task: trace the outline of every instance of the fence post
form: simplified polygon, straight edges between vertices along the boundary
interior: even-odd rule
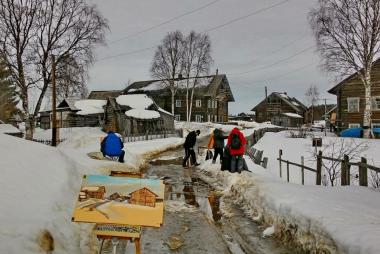
[[[147,129],[145,135],[145,140],[148,140],[149,138],[149,131]]]
[[[288,160],[286,161],[287,165],[287,182],[289,182],[289,161]]]
[[[359,185],[362,186],[368,186],[368,182],[367,169],[367,159],[363,157],[361,159],[361,163],[362,163],[359,167]]]
[[[282,178],[282,149],[280,149],[279,152],[279,168],[280,178]]]
[[[316,185],[321,185],[321,179],[322,163],[322,151],[319,151],[319,152],[317,156],[317,164],[316,181]]]
[[[301,156],[301,162],[302,168],[301,166],[301,171],[302,177],[301,175],[302,179],[302,185],[304,185],[304,156]]]
[[[343,186],[348,185],[347,179],[349,178],[347,177],[348,171],[348,162],[349,160],[347,155],[344,155],[344,158],[341,164],[341,185]]]

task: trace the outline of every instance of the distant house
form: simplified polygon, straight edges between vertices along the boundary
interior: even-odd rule
[[[360,127],[363,126],[364,111],[365,105],[365,91],[364,86],[357,73],[354,73],[329,90],[328,92],[337,96],[336,126],[339,131],[348,128]],[[371,76],[372,88],[371,86],[372,106],[372,127],[380,127],[380,58],[374,62]]]
[[[132,204],[140,205],[145,206],[155,207],[156,200],[158,197],[159,196],[147,188],[145,187],[143,188],[130,193],[129,195],[130,195],[129,203]]]
[[[104,111],[103,107],[107,101],[103,100],[79,100],[65,99],[57,105],[57,127],[61,128],[82,127],[92,127],[101,126],[103,122],[104,115]],[[51,120],[52,122],[51,110],[40,112],[39,122],[41,128],[46,129],[51,128]]]
[[[283,93],[273,92],[265,99],[258,104],[251,110],[255,112],[256,122],[260,123],[269,121],[275,125],[287,127],[297,127],[301,126],[304,122],[305,113],[308,108],[295,98],[287,96],[287,93]]]
[[[191,121],[200,122],[228,122],[228,103],[235,101],[226,75],[222,74],[213,75],[198,78],[198,84],[195,91],[192,107],[192,117]],[[163,87],[163,81],[155,80],[144,81],[134,82],[122,91],[122,94],[138,94],[143,93],[148,95],[154,99],[158,106],[168,112],[172,112],[172,101],[170,89]],[[187,81],[187,79],[183,79],[178,82],[180,88],[175,96],[175,103],[174,116],[177,121],[186,121],[186,92],[184,88]]]
[[[229,118],[230,121],[254,121],[254,114],[253,112],[249,113],[251,114],[247,113],[241,112],[243,113],[240,113],[236,115],[230,115]]]
[[[106,100],[108,97],[112,97],[114,98],[120,95],[121,94],[121,90],[107,90],[105,91],[91,91],[87,98],[88,99]]]
[[[325,114],[325,105],[315,105],[314,107],[310,106],[307,110],[305,114],[305,123],[312,123],[313,119],[315,121],[317,121],[325,120],[324,116]],[[327,104],[326,107],[326,113],[328,112],[336,106],[335,104]],[[329,119],[328,117],[327,119]]]
[[[104,196],[106,192],[105,186],[85,186],[87,187],[82,187],[82,188],[79,195],[79,201],[81,202],[86,200],[90,198],[100,199],[104,199]]]
[[[126,95],[121,95],[115,98],[113,97],[109,97],[105,106],[104,130],[108,131],[111,130],[127,136],[134,135],[156,134],[165,131],[169,132],[174,131],[174,116],[168,112],[159,107],[151,98],[144,94],[130,94]]]

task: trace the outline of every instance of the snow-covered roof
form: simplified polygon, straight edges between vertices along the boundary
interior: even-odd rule
[[[300,115],[295,113],[283,113],[283,115],[293,118],[304,118]]]
[[[116,102],[120,105],[127,106],[133,109],[145,109],[149,108],[152,104],[154,104],[153,100],[151,98],[144,94],[130,94],[126,95],[121,95],[116,98]]]
[[[79,115],[80,115],[100,114],[104,112],[103,106],[106,104],[106,100],[97,100],[87,99],[85,100],[79,100],[75,102],[75,107],[80,110],[76,113]]]
[[[153,119],[160,118],[160,115],[158,111],[142,109],[131,109],[127,111],[126,110],[125,114],[130,117],[141,119]]]
[[[7,134],[18,133],[22,132],[19,129],[10,124],[1,124],[0,122],[0,133]]]

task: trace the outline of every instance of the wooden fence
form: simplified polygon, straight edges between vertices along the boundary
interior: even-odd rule
[[[307,170],[316,173],[316,185],[321,185],[322,175],[322,170],[323,160],[328,160],[338,162],[341,164],[341,186],[350,185],[350,170],[351,166],[358,166],[359,170],[359,186],[368,186],[368,170],[372,170],[380,174],[380,168],[372,165],[368,164],[366,158],[362,157],[360,162],[350,162],[348,155],[344,155],[344,159],[339,159],[326,156],[323,156],[323,152],[321,150],[317,155],[317,160],[316,169],[309,167],[304,165],[304,158],[302,155],[300,164],[288,161],[282,158],[283,153],[281,149],[279,151],[279,158],[277,159],[279,162],[279,174],[282,179],[282,163],[286,163],[287,177],[287,182],[290,182],[289,175],[289,166],[292,165],[300,168],[301,172],[302,181],[302,185],[304,185],[304,170]]]
[[[32,141],[40,143],[47,145],[51,146],[50,145],[52,144],[52,140],[51,139],[47,140],[43,139],[33,139]],[[66,139],[64,138],[62,139],[57,140],[57,144],[64,142]]]
[[[182,137],[182,130],[176,130],[172,131],[164,130],[163,131],[150,134],[149,132],[144,133],[127,135],[128,136],[124,137],[124,142],[131,142],[142,141],[158,139],[173,137]]]

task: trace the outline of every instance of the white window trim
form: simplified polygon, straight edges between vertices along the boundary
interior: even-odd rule
[[[372,123],[372,128],[380,128],[380,123]]]
[[[181,119],[181,115],[179,114],[175,114],[175,119],[176,121],[180,121]]]
[[[208,100],[208,108],[212,108],[212,100]]]
[[[196,107],[198,107],[198,108],[202,106],[202,101],[200,100],[196,100]]]
[[[175,104],[177,108],[178,107],[181,107],[182,103],[182,101],[180,100],[176,100]]]
[[[348,126],[350,128],[360,128],[361,127],[359,123],[349,123]]]
[[[376,99],[380,100],[380,96],[373,96],[372,99],[372,111],[380,111],[380,107],[374,107],[377,106],[377,102],[376,104],[375,101]]]
[[[195,115],[195,121],[198,122],[202,122],[202,115]]]
[[[356,113],[360,112],[360,97],[350,97],[348,98],[347,99],[347,112],[350,113]],[[358,110],[356,111],[350,111],[350,102],[354,102],[352,101],[357,101],[357,106]]]

